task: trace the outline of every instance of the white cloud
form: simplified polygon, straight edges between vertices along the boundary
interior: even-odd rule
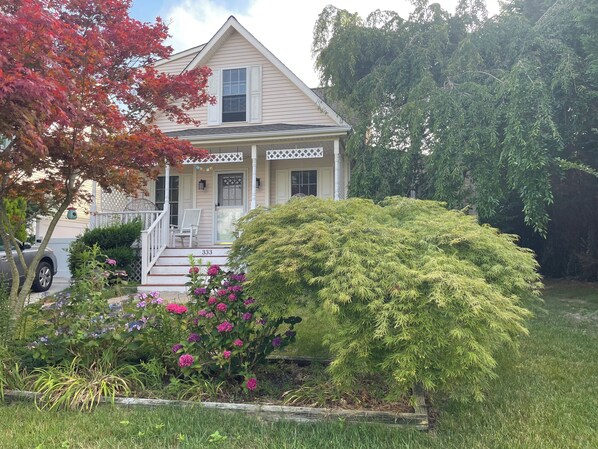
[[[359,13],[363,18],[376,9],[397,11],[402,17],[407,17],[411,8],[410,3],[406,0],[340,0],[336,1],[318,0],[253,0],[250,6],[240,13],[226,7],[216,0],[182,0],[179,4],[171,8],[163,17],[170,25],[171,40],[169,42],[178,52],[208,41],[224,23],[230,15],[234,15],[244,27],[301,79],[310,87],[318,86],[318,80],[314,69],[311,54],[311,45],[313,28],[319,14],[326,5],[331,3],[340,8]],[[439,0],[440,5],[449,10],[453,11],[459,0]],[[498,11],[497,0],[488,0],[490,14]]]

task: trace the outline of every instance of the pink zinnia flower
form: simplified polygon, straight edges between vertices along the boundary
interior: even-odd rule
[[[257,387],[257,379],[255,378],[251,378],[246,381],[246,385],[247,389],[252,391],[256,389]]]
[[[242,319],[245,321],[248,321],[252,319],[252,313],[247,312],[242,315]]]
[[[237,296],[233,293],[229,295],[228,298],[231,301],[235,301],[237,300]]]
[[[217,331],[221,333],[226,332],[231,332],[234,326],[230,322],[226,321],[225,321],[223,322],[217,326]]]
[[[200,270],[199,267],[195,266],[194,267],[190,267],[189,269],[189,273],[191,274],[195,274],[199,273]]]
[[[233,345],[238,347],[242,347],[244,343],[243,342],[241,339],[236,339],[233,343]]]
[[[216,315],[212,312],[208,312],[210,313],[207,313],[205,317],[209,319],[216,317],[214,316]]]
[[[209,304],[207,305],[212,305],[216,303],[219,300],[215,297],[210,297],[207,302]]]
[[[199,311],[198,310],[198,315],[204,317],[206,316],[208,312],[204,309],[203,309]]]
[[[256,301],[252,298],[248,298],[248,299],[244,301],[244,305],[247,306],[248,306],[254,303]]]
[[[225,296],[227,293],[226,289],[221,289],[217,291],[217,296]]]
[[[218,305],[217,303],[216,309],[221,312],[226,312],[228,308],[228,306],[227,305],[223,303],[219,303]]]
[[[117,261],[113,259],[107,258],[105,261],[105,263],[112,266],[116,266],[117,262]]]
[[[219,265],[212,265],[208,268],[207,273],[208,275],[213,277],[214,276],[218,275],[220,271],[220,269]]]
[[[181,304],[171,303],[169,303],[166,307],[166,311],[170,313],[179,314],[183,314],[187,312],[187,307]]]
[[[194,358],[192,355],[188,354],[184,354],[182,355],[181,355],[178,361],[178,365],[181,367],[187,367],[191,366],[194,362]]]
[[[223,358],[225,359],[229,359],[231,355],[231,351],[227,350],[223,351]]]

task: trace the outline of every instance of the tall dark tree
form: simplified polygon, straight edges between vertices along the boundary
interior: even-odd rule
[[[444,200],[454,207],[474,206],[481,219],[521,235],[523,243],[535,248],[546,272],[555,275],[581,274],[589,278],[598,276],[597,181],[590,167],[598,167],[598,2],[566,0],[510,0],[504,3],[502,13],[488,20],[483,1],[461,0],[454,15],[425,0],[417,0],[412,15],[405,21],[393,13],[376,11],[366,19],[331,6],[323,10],[315,27],[313,49],[322,82],[331,98],[340,103],[354,123],[355,132],[347,145],[354,169],[349,193],[376,199],[416,191],[419,197]]]

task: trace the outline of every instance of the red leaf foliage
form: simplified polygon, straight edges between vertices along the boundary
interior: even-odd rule
[[[206,67],[191,70],[179,75],[168,75],[155,70],[153,63],[170,55],[173,50],[162,43],[168,36],[167,26],[159,19],[154,23],[143,23],[128,16],[131,0],[0,0],[0,137],[7,138],[8,146],[0,152],[0,197],[21,196],[43,205],[50,206],[80,197],[79,187],[86,180],[95,180],[102,186],[134,193],[145,185],[145,176],[156,176],[158,166],[166,162],[177,166],[185,157],[202,158],[206,152],[193,147],[187,142],[166,136],[150,123],[157,113],[180,123],[199,125],[188,112],[215,100],[206,93],[207,80],[212,71]],[[32,179],[32,173],[42,173],[41,179]]]

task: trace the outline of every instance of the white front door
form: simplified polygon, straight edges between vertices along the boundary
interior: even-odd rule
[[[233,234],[235,221],[242,217],[245,211],[245,185],[243,173],[217,173],[217,200],[215,208],[215,243],[231,243],[235,239]]]

